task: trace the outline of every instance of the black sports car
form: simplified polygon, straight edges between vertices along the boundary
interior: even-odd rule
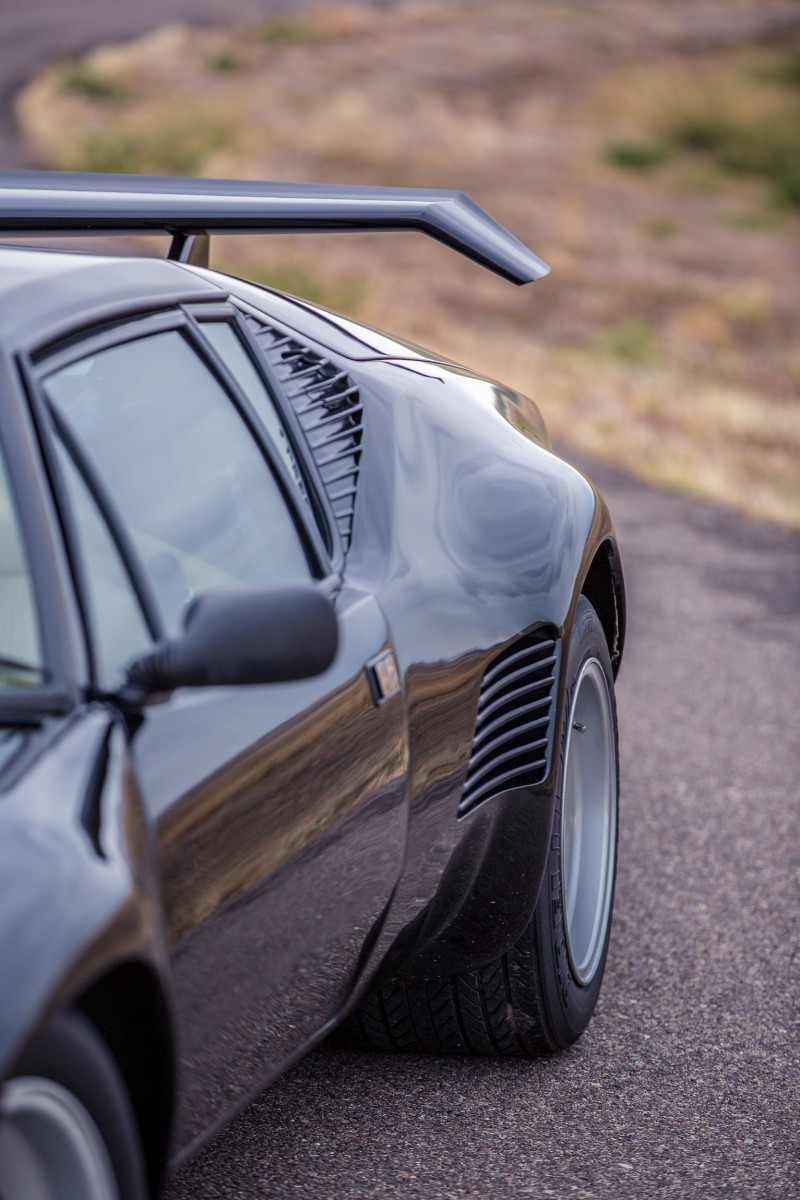
[[[468,370],[293,298],[211,271],[203,263],[210,232],[419,228],[520,284],[548,269],[473,203],[455,193],[16,173],[0,177],[0,235],[168,231],[169,262],[7,246],[0,251],[0,958],[0,1194],[4,1200],[138,1200],[156,1194],[168,1165],[178,1163],[289,1063],[330,1033],[379,1050],[534,1055],[568,1046],[584,1031],[596,1002],[607,952],[615,871],[618,784],[614,681],[624,643],[624,586],[614,529],[601,495],[553,452],[535,403]]]

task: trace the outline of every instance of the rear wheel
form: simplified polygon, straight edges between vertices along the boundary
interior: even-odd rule
[[[138,1133],[122,1078],[111,1055],[90,1024],[75,1013],[63,1013],[56,1018],[3,1084],[0,1094],[0,1199],[5,1200],[146,1200],[148,1193]]]
[[[421,981],[393,980],[363,1003],[348,1027],[360,1042],[375,1049],[529,1056],[564,1048],[577,1040],[588,1024],[597,1002],[608,949],[616,864],[618,789],[617,729],[613,679],[607,644],[598,616],[586,597],[579,597],[567,665],[565,718],[560,737],[557,793],[546,873],[537,905],[523,937],[506,954],[477,969],[448,977]]]

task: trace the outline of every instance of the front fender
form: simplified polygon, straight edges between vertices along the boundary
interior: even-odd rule
[[[0,955],[5,983],[0,1011],[0,1077],[5,1074],[52,1012],[78,998],[94,982],[120,961],[146,962],[166,987],[166,970],[147,832],[127,761],[127,738],[119,720],[98,706],[71,717],[61,728],[33,732],[12,778],[0,792]]]

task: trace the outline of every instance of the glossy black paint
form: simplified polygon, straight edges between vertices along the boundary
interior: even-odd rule
[[[46,719],[20,728],[17,733],[25,742],[3,772],[0,796],[1,876],[4,915],[0,941],[0,959],[3,965],[2,1018],[0,1022],[3,1074],[14,1069],[14,1061],[52,1012],[85,998],[101,978],[110,979],[122,964],[137,970],[140,981],[148,981],[166,1005],[171,988],[152,838],[130,769],[126,734],[119,716],[99,706],[87,705],[67,717]],[[138,1001],[151,1019],[147,1043],[136,1047],[154,1057],[136,1067],[153,1085],[137,1114],[145,1125],[148,1102],[162,1113],[170,1108],[170,1095],[158,1061],[173,1064],[169,1034],[161,1037],[155,1011],[150,1012],[143,986]],[[161,1128],[153,1128],[149,1159],[153,1184],[160,1178],[167,1151],[169,1125],[162,1120]],[[114,1012],[106,1011],[103,1017],[113,1039]]]
[[[164,886],[164,918],[173,964],[185,1086],[177,1124],[177,1141],[187,1144],[226,1114],[235,1095],[254,1090],[328,1021],[347,1000],[365,942],[382,915],[401,870],[406,822],[408,760],[403,696],[376,708],[363,665],[388,645],[386,623],[372,597],[354,594],[340,596],[340,649],[332,669],[317,680],[263,687],[176,694],[168,704],[149,706],[131,745],[132,757],[151,819],[157,825]]]
[[[155,649],[129,665],[128,680],[132,695],[140,692],[143,698],[156,692],[170,692],[182,687],[239,686],[292,681],[317,676],[331,667],[338,644],[338,628],[334,609],[325,594],[308,585],[233,592],[210,592],[196,598],[186,616],[186,626],[180,637],[157,644]]]
[[[144,1041],[128,1068],[155,1181],[164,1163],[169,1134],[173,1161],[190,1152],[264,1084],[335,1025],[376,977],[454,970],[494,957],[521,933],[537,899],[552,816],[554,779],[492,799],[459,822],[456,815],[472,741],[480,679],[490,656],[522,632],[547,626],[567,645],[580,590],[593,595],[618,666],[624,638],[624,588],[613,526],[602,498],[580,474],[552,454],[538,408],[517,393],[381,335],[284,297],[187,265],[2,250],[0,257],[0,436],[25,513],[52,677],[41,697],[0,697],[0,717],[8,731],[0,747],[0,960],[6,980],[0,1012],[0,1073],[5,1073],[53,1010],[80,1003],[114,1038],[121,982],[163,1033],[154,1050]],[[338,616],[339,647],[332,665],[316,678],[256,686],[185,689],[132,704],[96,694],[58,490],[47,448],[50,432],[37,399],[37,378],[47,364],[81,353],[73,343],[111,322],[153,321],[195,327],[198,311],[235,319],[238,311],[264,317],[347,370],[359,384],[364,410],[361,468],[352,543],[345,557],[330,528],[327,550],[310,512],[302,513]],[[387,651],[396,659],[402,688],[378,705],[369,665]],[[320,488],[312,458],[274,376],[259,364],[285,413],[312,487]],[[169,1107],[171,1082],[177,1092],[172,1121],[147,1122],[147,1096]],[[244,415],[247,406],[223,363],[217,372]],[[329,524],[331,507],[321,492],[317,512]]]

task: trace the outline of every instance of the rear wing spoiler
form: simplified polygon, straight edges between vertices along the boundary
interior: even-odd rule
[[[200,265],[207,256],[207,237],[212,233],[333,232],[417,230],[445,244],[514,283],[523,285],[550,273],[547,265],[468,197],[456,191],[196,179],[29,171],[0,172],[0,236],[138,234],[168,233],[172,238],[168,258]]]

